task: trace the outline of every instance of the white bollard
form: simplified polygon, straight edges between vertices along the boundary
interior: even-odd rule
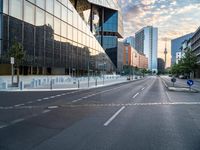
[[[21,81],[19,83],[19,88],[21,91],[24,90],[24,83],[25,82]]]
[[[2,89],[7,89],[8,87],[7,82],[3,82],[2,85]]]

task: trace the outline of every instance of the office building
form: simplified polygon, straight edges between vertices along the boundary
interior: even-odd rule
[[[135,47],[135,37],[134,36],[130,36],[128,37],[124,40],[124,44],[125,43],[131,44],[129,45],[132,46],[134,49]]]
[[[165,62],[162,58],[158,58],[158,62],[157,60],[158,64],[158,73],[162,74],[163,73],[165,72]]]
[[[200,26],[195,32],[191,39],[191,47],[192,51],[197,57],[197,62],[198,66],[195,72],[195,77],[200,78]]]
[[[188,40],[192,37],[193,33],[192,33],[185,35],[174,39],[172,40],[171,41],[171,65],[175,64],[176,62],[176,54],[177,52],[181,52],[181,48],[182,44],[185,40]]]
[[[148,59],[144,54],[140,53],[129,44],[125,43],[127,44],[124,44],[124,53],[123,57],[124,55],[123,59],[124,57],[123,65],[126,66],[131,66],[139,68],[143,68],[147,69],[148,67]]]
[[[117,66],[117,62],[118,38],[122,38],[123,34],[123,27],[122,16],[120,6],[120,1],[116,0],[98,0],[71,0],[72,3],[76,9],[79,14],[86,23],[89,28],[104,49],[106,53],[112,61],[115,66],[116,68]]]
[[[122,37],[121,33],[122,29],[122,19],[118,9],[117,1],[108,2],[102,1],[83,0],[84,1],[72,0],[0,0],[0,69],[0,74],[10,74],[10,58],[6,57],[11,46],[14,41],[20,42],[22,45],[26,55],[20,66],[20,74],[70,74],[74,72],[78,75],[82,75],[87,74],[89,67],[89,71],[100,73],[103,69],[110,73],[116,69],[117,55],[117,41],[118,37]],[[86,20],[88,7],[92,10],[89,14],[93,14],[89,17],[90,26]],[[98,13],[101,13],[100,22],[92,19],[98,19]]]
[[[142,29],[135,33],[135,47],[138,52],[145,54],[148,59],[148,68],[150,71],[157,72],[157,56],[158,38],[158,29],[154,27],[150,26],[149,26],[142,28]]]
[[[123,69],[123,59],[124,45],[123,40],[119,40],[118,43],[118,47],[117,56],[118,54],[117,63],[118,63],[117,66],[117,72],[120,73],[121,73],[121,72]]]

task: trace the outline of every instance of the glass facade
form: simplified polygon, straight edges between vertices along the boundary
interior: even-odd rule
[[[15,40],[23,44],[24,51],[26,51],[26,57],[22,65],[21,73],[26,74],[55,74],[53,69],[57,68],[62,69],[62,74],[70,74],[74,69],[78,74],[83,75],[87,73],[88,65],[90,69],[96,72],[100,72],[102,69],[102,64],[107,64],[107,71],[111,71],[115,68],[113,64],[86,24],[79,15],[72,5],[70,1],[66,0],[1,0],[3,3],[3,12],[2,16],[3,20],[2,35],[3,45],[1,49],[3,55],[7,53],[14,40]],[[1,59],[1,64],[5,64],[9,63],[9,60]]]
[[[112,61],[115,66],[117,67],[117,56],[118,38],[122,38],[123,32],[122,16],[121,14],[119,2],[118,0],[84,0],[80,1],[76,0],[70,0],[79,13],[80,15],[90,28],[91,31],[104,49],[109,57]]]

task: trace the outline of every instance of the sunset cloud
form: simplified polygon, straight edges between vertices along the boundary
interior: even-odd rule
[[[158,27],[159,33],[158,56],[163,57],[164,44],[167,38],[167,47],[170,52],[170,40],[188,33],[194,32],[200,25],[200,19],[198,19],[200,15],[200,0],[121,0],[122,6],[122,10],[124,22],[124,35],[125,37],[136,34],[134,33],[145,26],[152,25]],[[170,54],[168,54],[168,58],[170,58]],[[171,62],[168,62],[168,66],[169,64]]]

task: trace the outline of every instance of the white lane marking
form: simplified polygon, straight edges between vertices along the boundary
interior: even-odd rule
[[[163,103],[134,103],[131,105],[146,105],[144,106],[153,105],[200,105],[200,102],[171,102],[167,103],[169,102],[165,102]]]
[[[1,124],[0,129],[7,127],[9,125],[2,125]]]
[[[84,99],[80,98],[76,100],[71,101],[73,102],[71,103],[74,103],[82,100]]]
[[[19,118],[21,119],[17,119],[11,122],[11,124],[15,124],[21,122],[25,120],[24,118]]]
[[[136,93],[132,98],[134,99],[135,98],[140,94],[138,93]]]
[[[50,97],[46,97],[41,100],[48,100],[49,98]],[[39,98],[39,100],[40,100],[40,99]]]
[[[124,106],[120,108],[112,117],[108,119],[109,120],[105,122],[104,125],[104,126],[108,126],[117,116],[117,114],[118,116],[120,112],[124,109],[125,109],[125,106]]]
[[[143,91],[145,88],[144,86],[141,90]]]
[[[58,108],[58,106],[50,106],[47,108],[52,109]]]
[[[15,107],[19,107],[25,105],[23,103],[21,104],[14,105]]]
[[[30,102],[26,102],[29,104],[33,103],[33,101],[28,101]]]
[[[166,90],[165,92],[169,101],[171,102],[171,100],[168,92]]]
[[[37,99],[38,102],[42,101],[42,99]],[[43,97],[43,99],[44,99],[44,98]]]
[[[50,99],[55,98],[55,96],[51,96],[48,98],[52,98]]]
[[[42,113],[44,114],[50,112],[52,110],[44,110]]]

